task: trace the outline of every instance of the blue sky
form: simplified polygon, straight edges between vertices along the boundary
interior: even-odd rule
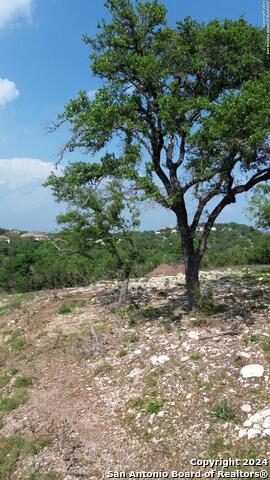
[[[91,36],[95,36],[97,20],[107,15],[101,0],[0,0],[0,192],[0,226],[8,228],[16,227],[22,229],[55,230],[55,215],[64,208],[55,203],[50,192],[42,187],[42,183],[54,167],[58,152],[67,137],[67,132],[63,130],[47,135],[45,126],[61,112],[65,103],[77,94],[80,89],[95,90],[99,85],[97,79],[93,78],[90,73],[87,47],[81,41],[82,34],[87,33]],[[217,17],[237,18],[243,14],[250,21],[260,25],[262,21],[261,0],[227,0],[221,3],[214,0],[164,0],[168,8],[170,22],[188,15],[204,21]],[[143,215],[143,229],[158,228],[165,224],[175,223],[174,217],[162,209],[147,210]],[[237,204],[227,208],[218,220],[223,222],[228,221],[249,222],[243,212],[247,198],[242,197]],[[79,155],[75,153],[71,158],[78,159]]]

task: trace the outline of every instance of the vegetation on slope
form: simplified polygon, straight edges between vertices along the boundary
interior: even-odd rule
[[[99,243],[92,247],[92,256],[87,258],[78,252],[76,242],[71,237],[61,241],[56,235],[52,235],[50,239],[39,242],[32,239],[22,239],[18,237],[11,239],[11,243],[0,242],[0,289],[10,292],[23,292],[44,289],[85,285],[92,281],[103,279],[118,278],[116,260],[108,252],[105,246]],[[270,236],[248,226],[231,223],[229,224],[216,224],[216,230],[211,232],[208,248],[204,259],[203,268],[210,268],[251,264],[266,264],[270,262]],[[133,269],[132,275],[136,277],[147,275],[157,266],[162,263],[181,264],[183,260],[177,234],[174,230],[168,228],[157,232],[151,231],[137,232],[133,234],[139,253]]]

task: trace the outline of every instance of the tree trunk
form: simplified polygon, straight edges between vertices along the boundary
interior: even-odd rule
[[[191,310],[196,307],[197,307],[200,299],[200,294],[199,271],[199,265],[200,263],[195,253],[191,254],[184,254],[185,264],[185,269],[186,285],[188,305],[188,309]]]
[[[129,277],[125,277],[122,283],[121,289],[118,301],[118,307],[121,308],[125,305],[127,301],[127,297],[129,282]]]
[[[194,246],[194,235],[190,233],[190,230],[186,229],[179,225],[180,234],[185,267],[186,289],[187,293],[188,309],[191,310],[199,305],[200,297],[199,270],[201,258],[200,254],[195,251]]]

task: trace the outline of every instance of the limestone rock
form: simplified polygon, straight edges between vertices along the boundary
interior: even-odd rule
[[[256,436],[261,434],[262,433],[260,429],[250,428],[252,429],[249,429],[247,433],[248,439],[251,439],[256,437]]]
[[[136,368],[132,370],[127,376],[127,377],[132,378],[133,378],[141,374],[142,372],[143,371],[139,368]]]
[[[244,366],[241,370],[241,374],[243,378],[249,378],[262,377],[264,373],[264,368],[262,365],[258,364],[251,364]]]
[[[251,411],[251,406],[249,404],[245,404],[241,406],[241,410],[246,413],[250,413]]]
[[[199,340],[200,336],[201,335],[197,332],[195,331],[191,331],[188,333],[188,337],[191,339],[195,340]]]
[[[165,363],[169,361],[170,359],[171,358],[167,355],[158,355],[160,356],[155,355],[151,357],[150,360],[153,365],[160,365]]]
[[[249,417],[244,423],[242,429],[240,429],[238,435],[240,439],[246,436],[250,439],[254,438],[258,435],[266,436],[270,435],[270,406],[264,409]]]

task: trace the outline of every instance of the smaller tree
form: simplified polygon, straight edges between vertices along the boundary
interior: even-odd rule
[[[117,179],[103,176],[99,165],[82,162],[77,162],[67,166],[62,176],[50,175],[44,186],[51,186],[54,195],[58,202],[65,201],[69,208],[67,212],[57,217],[58,223],[67,225],[63,231],[76,246],[77,250],[86,257],[92,259],[99,245],[101,255],[107,254],[106,263],[111,265],[121,278],[122,284],[118,303],[120,308],[126,303],[129,281],[135,260],[138,254],[132,231],[139,226],[139,210],[137,206],[139,199],[131,190]],[[101,265],[104,259],[100,258],[96,261]]]
[[[248,212],[251,218],[254,219],[258,228],[269,229],[270,227],[270,183],[265,183],[267,184],[262,184],[257,186],[254,190],[253,194],[249,203]]]

